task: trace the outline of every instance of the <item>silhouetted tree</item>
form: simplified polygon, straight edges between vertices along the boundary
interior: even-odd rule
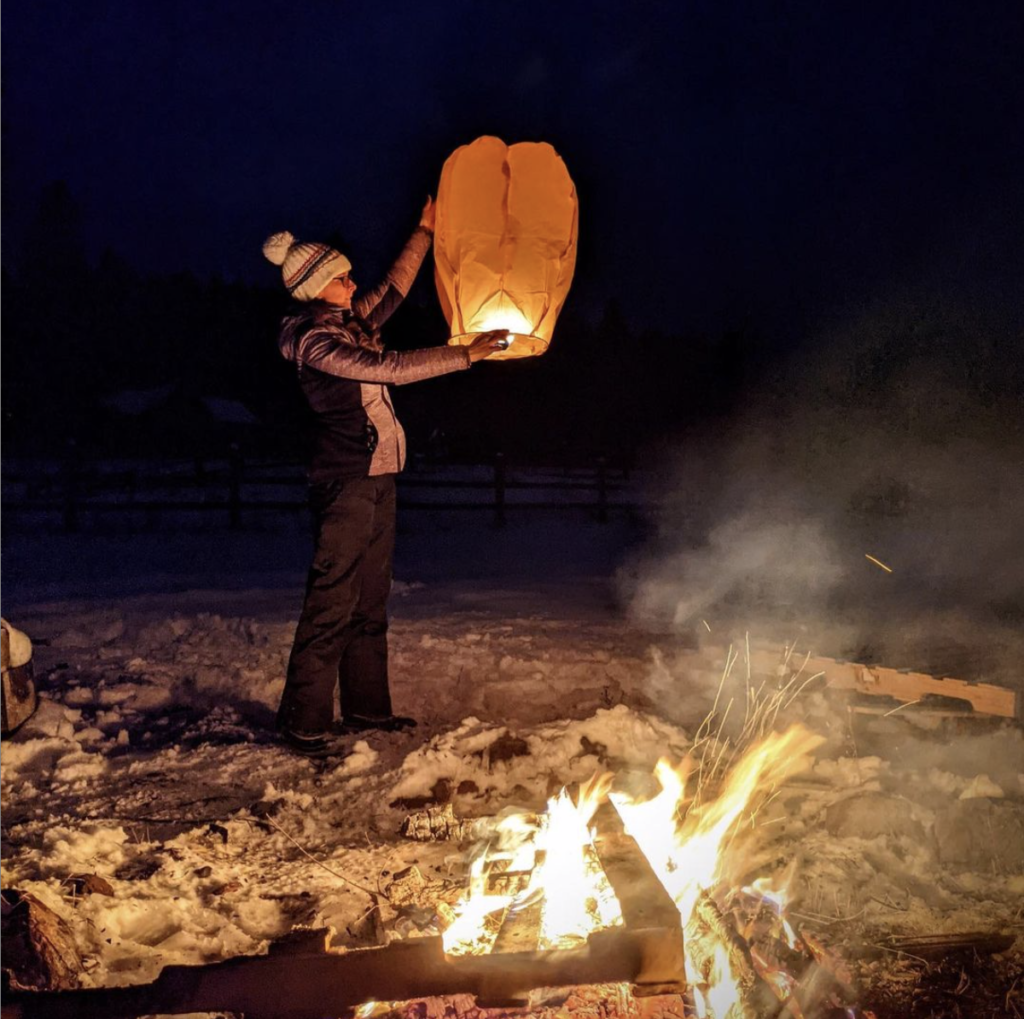
[[[84,285],[89,271],[82,234],[82,212],[65,181],[59,180],[46,184],[41,193],[37,210],[27,230],[18,264],[19,281],[35,293],[44,293],[57,286],[80,290]]]

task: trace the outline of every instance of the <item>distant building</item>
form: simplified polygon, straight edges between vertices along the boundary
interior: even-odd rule
[[[232,443],[243,449],[261,445],[263,428],[261,420],[242,402],[234,398],[188,393],[182,383],[171,383],[142,390],[125,390],[99,398],[97,425],[102,446],[129,455],[214,455],[223,453]]]

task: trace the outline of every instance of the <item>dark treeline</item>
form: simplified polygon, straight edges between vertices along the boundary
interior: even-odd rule
[[[1005,437],[1020,436],[1024,359],[1018,304],[1010,302],[1011,316],[984,313],[985,303],[957,291],[956,280],[876,297],[873,302],[837,312],[831,326],[793,328],[803,335],[768,339],[754,326],[687,335],[667,322],[663,330],[637,330],[627,295],[610,295],[603,307],[588,307],[571,292],[545,356],[476,366],[471,370],[399,389],[394,397],[414,454],[459,459],[485,460],[499,450],[522,461],[580,463],[599,455],[624,463],[659,439],[722,440],[743,427],[804,435],[827,423],[834,432],[865,416],[885,434],[916,434],[931,444],[985,428]],[[89,261],[80,230],[81,213],[68,187],[58,181],[44,188],[32,226],[17,250],[5,252],[2,396],[4,456],[60,456],[72,447],[80,456],[217,456],[235,441],[246,455],[303,458],[306,415],[292,369],[276,352],[277,328],[289,305],[275,270],[256,250],[238,252],[239,264],[264,270],[267,284],[257,286],[182,273],[147,277],[110,250]],[[443,343],[448,335],[427,264],[409,298],[385,328],[385,342],[398,350]],[[255,419],[243,424],[231,418],[243,406]]]
[[[236,440],[248,455],[302,456],[306,417],[291,368],[276,352],[276,331],[289,303],[268,265],[266,287],[197,278],[187,271],[166,276],[143,276],[115,253],[107,250],[91,265],[80,232],[81,213],[67,185],[59,181],[44,188],[36,217],[21,249],[11,254],[3,278],[5,336],[3,373],[4,455],[61,455],[72,441],[82,456],[214,455]],[[612,298],[603,309],[582,308],[569,297],[550,349],[542,358],[474,366],[474,370],[400,389],[395,397],[414,452],[457,458],[488,457],[498,450],[524,459],[576,461],[599,455],[628,459],[647,440],[729,414],[738,399],[754,348],[750,336],[736,332],[709,338],[634,331],[622,306]],[[384,330],[387,345],[401,350],[444,342],[447,332],[427,266],[407,301]],[[258,421],[245,426],[218,420],[201,411],[204,398],[239,401]],[[239,260],[262,260],[258,250],[239,253]]]

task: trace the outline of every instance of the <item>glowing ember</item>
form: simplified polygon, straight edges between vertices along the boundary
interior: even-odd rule
[[[785,1002],[794,994],[797,982],[792,976],[771,964],[756,947],[751,949],[751,956],[758,973],[774,992],[780,1001]],[[794,1000],[789,1009],[794,1012],[794,1017],[799,1011],[799,1007]]]
[[[761,877],[755,880],[752,885],[743,889],[744,893],[769,906],[776,915],[779,928],[782,933],[785,944],[792,950],[801,950],[804,946],[784,914],[788,899],[788,890],[784,887],[775,889],[770,878]]]

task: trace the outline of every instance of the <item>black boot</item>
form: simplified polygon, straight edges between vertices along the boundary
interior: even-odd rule
[[[315,734],[301,733],[285,728],[280,728],[280,735],[283,742],[293,751],[303,756],[311,758],[340,757],[349,753],[350,748],[339,741],[333,734],[328,732]]]

